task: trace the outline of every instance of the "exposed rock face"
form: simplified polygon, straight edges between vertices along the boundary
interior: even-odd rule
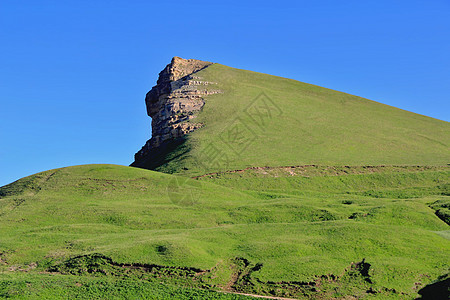
[[[159,147],[166,141],[178,138],[203,126],[203,124],[190,121],[196,117],[196,112],[200,111],[205,103],[203,97],[209,94],[221,93],[217,90],[206,90],[204,86],[215,83],[200,80],[202,79],[194,74],[212,64],[213,63],[192,59],[183,59],[178,57],[174,57],[171,62],[159,74],[157,85],[152,88],[147,94],[145,100],[148,114],[152,119],[152,136],[135,156],[135,162],[132,164],[137,166],[139,161],[147,157],[154,149]]]

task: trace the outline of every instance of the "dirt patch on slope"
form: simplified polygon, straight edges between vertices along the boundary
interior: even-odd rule
[[[392,173],[415,172],[445,170],[450,170],[450,166],[387,166],[383,165],[377,166],[332,166],[310,165],[300,165],[298,166],[263,167],[250,167],[243,169],[220,172],[210,173],[193,177],[194,179],[211,178],[219,177],[228,174],[235,174],[235,173],[252,175],[259,177],[278,177],[301,176],[305,177],[326,176],[339,176],[346,175],[367,174],[391,172]]]

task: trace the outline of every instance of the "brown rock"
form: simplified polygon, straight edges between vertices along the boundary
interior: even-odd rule
[[[161,144],[168,140],[179,138],[203,126],[203,124],[186,122],[195,118],[195,113],[201,110],[205,102],[203,98],[206,95],[220,93],[220,90],[206,91],[203,86],[216,83],[204,81],[198,75],[192,75],[213,63],[192,59],[183,59],[179,57],[174,57],[171,62],[159,73],[159,77],[156,84],[147,94],[145,100],[148,114],[152,119],[152,138],[146,142],[140,151],[135,154],[135,162],[131,165],[139,165],[139,161],[144,159],[151,153],[153,149],[160,147]]]

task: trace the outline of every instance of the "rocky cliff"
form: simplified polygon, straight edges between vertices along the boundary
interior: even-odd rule
[[[204,95],[219,93],[222,91],[211,89],[206,90],[205,85],[215,84],[211,82],[203,81],[203,79],[195,74],[213,63],[192,59],[183,59],[179,57],[174,57],[171,62],[159,73],[159,77],[156,84],[147,94],[145,100],[147,109],[147,113],[152,119],[152,136],[135,156],[134,166],[140,166],[142,161],[148,159],[149,155],[156,151],[167,142],[177,139],[203,126],[203,124],[192,121],[205,104]]]

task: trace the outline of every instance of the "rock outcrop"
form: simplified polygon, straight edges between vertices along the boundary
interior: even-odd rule
[[[156,84],[147,94],[145,100],[148,114],[152,119],[152,136],[135,156],[135,161],[132,165],[138,166],[140,161],[144,160],[151,152],[160,147],[167,141],[179,138],[203,126],[203,124],[191,121],[202,108],[205,103],[203,96],[210,94],[220,93],[220,90],[206,89],[205,85],[215,84],[215,83],[204,81],[195,74],[213,63],[192,59],[183,59],[179,57],[174,57],[171,62],[159,73],[159,77]]]

